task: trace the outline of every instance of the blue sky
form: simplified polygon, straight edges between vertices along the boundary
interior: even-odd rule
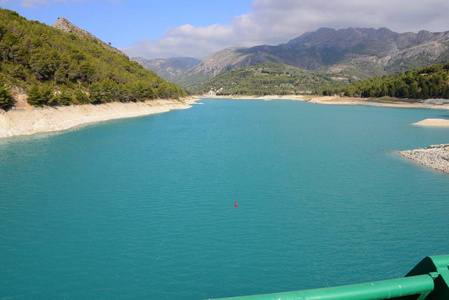
[[[60,17],[64,17],[76,25],[86,30],[123,51],[132,57],[137,56],[148,58],[165,58],[177,56],[189,56],[201,59],[219,50],[232,46],[247,47],[256,45],[284,43],[308,31],[313,31],[321,27],[343,28],[352,27],[386,27],[398,32],[417,31],[423,29],[431,31],[449,31],[449,1],[445,0],[256,0],[150,0],[146,1],[134,0],[0,0],[0,7],[15,10],[24,17],[51,25]]]
[[[191,1],[169,0],[130,1],[120,0],[98,0],[74,1],[30,0],[26,1],[14,0],[2,0],[1,7],[17,11],[21,15],[28,19],[35,20],[51,25],[60,17],[64,17],[76,25],[90,32],[105,41],[110,42],[117,47],[131,46],[135,41],[145,38],[157,39],[163,36],[167,28],[172,28],[186,24],[190,24],[199,27],[217,23],[222,24],[229,23],[235,16],[248,13],[251,7],[251,0],[203,0]]]

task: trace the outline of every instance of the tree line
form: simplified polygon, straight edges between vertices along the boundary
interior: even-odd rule
[[[353,97],[382,97],[386,96],[400,98],[420,99],[437,98],[449,99],[449,62],[443,65],[432,65],[427,67],[409,70],[399,75],[386,75],[356,82],[350,85],[331,88],[326,88],[322,90],[322,95],[339,95]]]

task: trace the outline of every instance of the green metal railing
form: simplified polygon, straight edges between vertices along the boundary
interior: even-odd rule
[[[366,283],[343,286],[327,288],[279,293],[261,295],[226,298],[222,298],[229,300],[312,300],[335,300],[339,299],[352,300],[361,300],[392,299],[399,298],[405,300],[449,300],[449,254],[442,256],[434,256],[425,258],[403,278]]]

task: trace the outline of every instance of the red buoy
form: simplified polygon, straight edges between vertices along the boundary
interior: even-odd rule
[[[238,207],[238,203],[235,203],[235,207]]]

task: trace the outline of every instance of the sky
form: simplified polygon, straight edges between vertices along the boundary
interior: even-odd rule
[[[125,52],[131,57],[143,57],[148,59],[178,57],[193,57],[202,59],[222,49],[229,47],[247,47],[266,44],[273,45],[284,43],[306,32],[316,30],[321,27],[341,28],[356,27],[387,28],[399,32],[416,32],[420,30],[439,31],[449,31],[449,0],[183,0],[21,0],[0,0],[0,7],[13,10],[30,20],[34,20],[51,25],[60,17],[64,17],[77,26],[90,32],[102,40]]]

